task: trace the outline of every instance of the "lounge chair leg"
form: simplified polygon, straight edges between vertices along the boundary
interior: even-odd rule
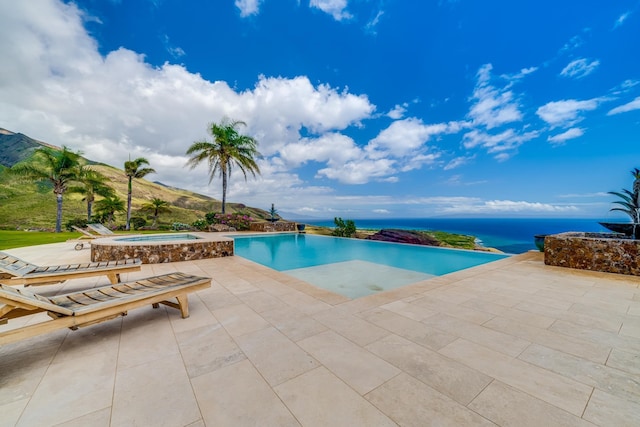
[[[183,318],[188,318],[189,316],[189,311],[188,298],[186,294],[184,295],[179,296],[175,297],[177,298],[182,317]]]
[[[120,275],[119,273],[109,272],[106,274],[111,284],[115,284],[120,283]]]

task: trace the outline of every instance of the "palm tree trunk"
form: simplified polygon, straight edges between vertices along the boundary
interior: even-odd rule
[[[222,182],[223,186],[222,197],[222,212],[224,215],[225,211],[226,198],[227,184],[227,177],[226,168],[222,170]]]
[[[130,175],[128,185],[127,206],[127,211],[126,230],[129,231],[130,229],[131,210],[132,196],[132,179],[133,179]]]
[[[92,205],[93,203],[91,201],[87,200],[87,222],[91,222],[92,212]]]
[[[56,233],[60,233],[62,230],[61,231],[62,225],[62,211],[63,197],[62,193],[58,193],[57,195],[56,193],[57,203],[57,207],[56,228]]]

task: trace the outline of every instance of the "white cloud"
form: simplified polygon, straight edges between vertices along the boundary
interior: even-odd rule
[[[555,144],[562,144],[568,140],[578,138],[584,134],[584,130],[580,128],[571,128],[564,132],[559,134],[547,137],[547,140]]]
[[[623,25],[624,22],[628,19],[631,14],[631,12],[626,12],[622,14],[621,14],[615,22],[613,27],[614,29],[619,27]]]
[[[551,213],[565,213],[578,212],[579,210],[576,206],[570,205],[555,205],[546,203],[522,201],[500,200],[493,200],[489,201],[483,201],[476,203],[461,203],[442,208],[442,213],[459,214],[510,214],[517,213],[528,214]]]
[[[580,79],[587,76],[593,72],[599,66],[600,62],[596,60],[589,62],[584,58],[578,59],[571,62],[561,71],[560,75],[566,77]]]
[[[396,104],[393,109],[389,111],[386,115],[391,118],[395,120],[401,119],[404,115],[407,110],[408,105],[409,104],[405,103],[401,105],[397,104]]]
[[[637,97],[633,100],[627,103],[612,109],[606,114],[608,115],[614,115],[631,111],[638,110],[640,109],[640,96],[638,97]]]
[[[463,144],[465,148],[470,149],[478,147],[483,147],[489,153],[494,154],[497,160],[503,161],[509,158],[512,152],[525,142],[535,138],[540,134],[536,131],[532,131],[520,134],[512,129],[507,129],[497,134],[490,134],[474,128],[463,136]]]
[[[370,33],[371,33],[375,34],[376,30],[376,28],[381,19],[384,14],[384,11],[380,10],[378,10],[374,18],[366,24],[365,29]]]
[[[350,161],[338,167],[330,167],[319,170],[317,176],[338,180],[343,183],[350,184],[364,184],[368,182],[372,179],[386,179],[395,172],[394,166],[396,161],[390,159],[363,159],[356,161]]]
[[[245,17],[259,13],[259,9],[261,4],[263,0],[236,0],[235,5],[240,11],[241,17]]]
[[[402,157],[415,154],[418,149],[422,148],[431,137],[437,135],[459,131],[459,125],[456,123],[449,124],[445,123],[426,125],[419,119],[413,117],[408,119],[394,121],[388,128],[384,129],[372,140],[369,143],[365,149],[372,158],[377,158],[389,155],[396,157]]]
[[[490,129],[509,123],[523,120],[519,104],[514,98],[513,92],[504,88],[500,89],[490,84],[491,78],[492,64],[485,64],[479,70],[477,74],[477,83],[471,98],[474,102],[468,114],[469,118],[473,120],[474,125],[485,126]],[[511,86],[510,82],[507,87]]]
[[[451,170],[460,167],[469,163],[476,157],[474,156],[460,156],[462,157],[457,157],[453,159],[446,164],[444,168],[444,170]]]
[[[378,214],[389,214],[392,212],[386,209],[375,209],[371,212]]]
[[[309,5],[322,11],[333,16],[334,19],[338,21],[349,19],[353,17],[346,9],[347,7],[347,0],[310,0]]]
[[[553,127],[561,126],[568,127],[582,120],[581,112],[596,110],[601,99],[594,99],[581,101],[570,99],[565,100],[550,102],[538,108],[536,114],[543,120]]]

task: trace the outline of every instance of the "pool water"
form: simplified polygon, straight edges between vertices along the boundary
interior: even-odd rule
[[[422,280],[479,265],[504,258],[509,255],[492,253],[383,242],[358,239],[349,239],[315,235],[297,234],[280,234],[267,236],[233,236],[235,243],[235,254],[271,268],[294,276],[320,287],[331,290],[351,298],[355,298],[384,290],[392,289]]]
[[[161,234],[157,235],[138,236],[132,237],[115,238],[114,241],[139,242],[158,242],[163,241],[186,240],[191,240],[200,239],[200,237],[194,235],[188,234]]]

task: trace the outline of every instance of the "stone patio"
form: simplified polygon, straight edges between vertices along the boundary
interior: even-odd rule
[[[640,278],[544,266],[541,253],[531,252],[352,301],[236,256],[176,263],[143,265],[141,272],[128,274],[125,281],[176,270],[214,278],[211,288],[190,296],[190,319],[181,319],[176,309],[144,307],[130,312],[128,316],[75,331],[65,330],[0,347],[0,426],[162,426],[429,426],[499,425],[504,426],[640,426]],[[75,251],[72,243],[64,243],[6,251],[40,265],[89,260],[89,250]],[[107,283],[103,277],[35,288],[37,292],[55,294]],[[20,325],[15,321],[0,330]]]

